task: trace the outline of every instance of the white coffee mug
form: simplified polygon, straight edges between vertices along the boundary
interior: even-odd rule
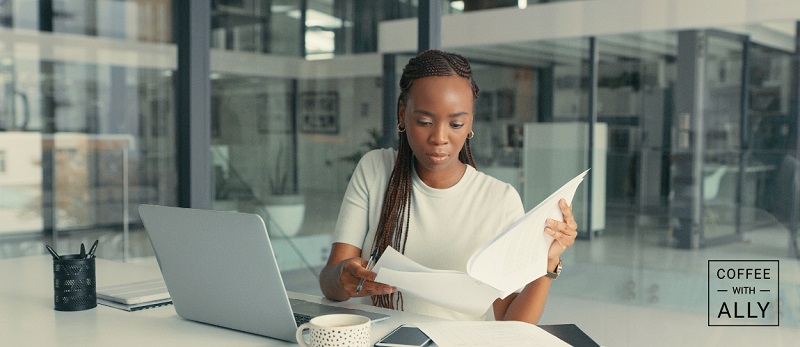
[[[370,337],[371,323],[370,319],[364,316],[349,314],[330,314],[313,318],[310,321],[299,326],[296,332],[296,340],[301,346],[308,347],[371,347],[371,341]],[[309,330],[310,342],[307,342],[303,337],[304,330]]]

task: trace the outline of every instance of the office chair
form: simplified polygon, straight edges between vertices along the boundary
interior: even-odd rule
[[[708,202],[715,200],[718,196],[722,179],[727,171],[726,166],[720,166],[710,174],[703,178],[703,195],[704,205],[703,209],[710,222],[714,224],[718,223],[718,218],[716,214],[708,205]]]
[[[719,193],[720,183],[723,177],[727,170],[726,166],[721,166],[713,172],[707,176],[703,177],[703,197],[704,201],[709,201],[715,199]]]

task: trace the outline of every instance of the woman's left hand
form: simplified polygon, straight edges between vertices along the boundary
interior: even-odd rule
[[[548,260],[554,260],[559,259],[560,255],[568,248],[572,246],[578,234],[577,229],[577,225],[571,208],[564,199],[559,199],[559,206],[564,217],[563,221],[558,221],[548,218],[546,222],[545,232],[554,238],[548,253]]]

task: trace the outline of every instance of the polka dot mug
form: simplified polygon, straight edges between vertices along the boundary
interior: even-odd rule
[[[298,343],[304,347],[371,347],[370,338],[371,322],[369,318],[363,316],[351,314],[330,314],[313,318],[310,321],[299,326],[296,332],[296,338]],[[310,341],[307,341],[303,336],[304,330],[309,330]]]

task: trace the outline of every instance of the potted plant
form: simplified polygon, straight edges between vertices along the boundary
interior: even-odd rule
[[[213,194],[212,209],[222,211],[236,211],[239,206],[239,200],[243,197],[249,196],[250,192],[247,186],[242,184],[242,180],[232,172],[228,152],[228,145],[212,145],[211,149],[212,157],[212,187]]]
[[[360,145],[360,147],[353,152],[347,155],[339,157],[339,160],[348,163],[352,166],[353,171],[363,155],[372,150],[381,148],[382,137],[382,133],[378,129],[374,128],[369,128],[367,132],[369,136],[368,140],[363,141]],[[349,181],[353,173],[350,174],[347,179]]]
[[[249,210],[262,216],[267,224],[267,229],[272,237],[293,237],[297,235],[301,228],[304,220],[305,206],[304,196],[298,192],[290,180],[292,167],[291,158],[282,142],[278,149],[274,165],[267,175],[268,192],[257,203],[262,206],[249,206]]]

